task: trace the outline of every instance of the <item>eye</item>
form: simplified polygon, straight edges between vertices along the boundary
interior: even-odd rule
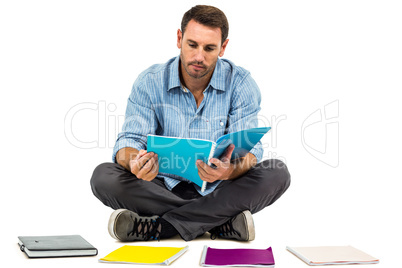
[[[214,50],[214,48],[212,47],[207,47],[206,46],[205,51],[210,52]]]
[[[197,47],[196,46],[195,44],[191,43],[188,45],[193,48]]]

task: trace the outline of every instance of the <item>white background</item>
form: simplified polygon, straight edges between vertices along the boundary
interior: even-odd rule
[[[230,22],[229,43],[224,57],[249,70],[259,86],[262,94],[261,115],[263,122],[272,123],[273,132],[264,138],[265,158],[276,157],[285,160],[292,175],[292,183],[287,193],[272,206],[254,215],[257,237],[252,243],[211,240],[206,236],[188,243],[176,238],[151,245],[190,246],[190,250],[173,265],[177,267],[198,267],[202,246],[265,248],[272,245],[277,267],[307,267],[284,249],[288,246],[352,245],[380,259],[379,267],[394,267],[399,264],[401,232],[401,156],[400,98],[398,93],[402,88],[402,10],[400,1],[98,1],[1,1],[0,7],[1,167],[1,258],[11,267],[42,267],[101,266],[96,259],[123,245],[110,238],[106,228],[111,209],[104,206],[92,194],[89,183],[93,169],[100,163],[110,161],[113,145],[132,85],[138,74],[152,64],[165,62],[179,53],[176,44],[176,35],[183,13],[196,4],[205,3],[217,6],[225,12]],[[100,250],[98,257],[30,260],[17,248],[17,237],[23,235],[57,235],[80,234]],[[332,118],[326,126],[324,112],[322,122],[306,126],[311,114],[317,115],[326,105]],[[311,148],[321,151],[313,156]]]

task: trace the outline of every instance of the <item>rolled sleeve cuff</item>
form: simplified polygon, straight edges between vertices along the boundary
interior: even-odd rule
[[[114,147],[113,152],[112,161],[115,163],[117,163],[116,158],[117,152],[121,149],[126,147],[130,147],[139,150],[146,150],[146,145],[135,141],[135,140],[125,138],[127,139],[119,139],[116,143]]]
[[[255,147],[250,150],[250,154],[251,153],[256,157],[257,161],[257,163],[261,162],[263,155],[263,149],[260,144],[257,144]]]

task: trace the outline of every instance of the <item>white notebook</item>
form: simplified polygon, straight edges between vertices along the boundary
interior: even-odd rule
[[[325,265],[348,264],[374,264],[379,263],[379,260],[351,246],[331,246],[309,247],[289,247],[288,245],[287,250],[289,251],[305,262],[309,265]]]

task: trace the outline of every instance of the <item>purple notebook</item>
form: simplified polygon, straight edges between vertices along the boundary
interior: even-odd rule
[[[205,246],[203,252],[201,260],[201,265],[204,266],[251,266],[274,267],[274,263],[275,264],[271,246],[267,249],[220,249],[212,248]]]

